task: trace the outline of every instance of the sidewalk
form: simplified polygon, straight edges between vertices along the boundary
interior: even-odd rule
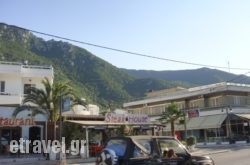
[[[88,163],[95,162],[96,157],[86,158],[84,159],[79,157],[75,158],[70,158],[66,159],[66,163],[62,161],[60,164],[60,160],[47,160],[43,157],[23,157],[17,158],[13,157],[15,158],[0,158],[0,164],[9,165],[50,165],[69,164],[84,163]]]

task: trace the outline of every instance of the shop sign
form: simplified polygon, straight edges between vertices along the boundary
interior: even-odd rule
[[[119,114],[111,113],[107,113],[105,116],[105,122],[110,123],[121,123],[138,124],[142,124],[149,123],[150,120],[149,119],[148,115],[144,114]]]
[[[35,125],[35,118],[8,118],[0,117],[0,127],[3,126],[16,126],[31,125]]]
[[[191,109],[193,110],[189,110],[188,113],[188,117],[190,118],[199,117],[200,110],[198,109]]]

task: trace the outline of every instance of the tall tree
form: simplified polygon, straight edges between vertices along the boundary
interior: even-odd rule
[[[166,106],[164,113],[163,111],[162,117],[158,120],[162,121],[160,122],[164,124],[170,123],[171,125],[171,132],[172,136],[175,136],[175,125],[177,120],[183,117],[184,117],[185,114],[181,111],[180,111],[177,103],[171,103],[167,108]]]
[[[44,115],[47,119],[49,121],[55,122],[54,123],[54,128],[56,128],[56,121],[58,121],[59,117],[62,100],[62,97],[65,96],[70,97],[71,101],[71,105],[82,104],[80,105],[85,105],[85,102],[81,101],[81,99],[74,94],[69,82],[60,82],[54,83],[50,82],[48,78],[45,78],[42,82],[42,83],[44,87],[43,89],[39,89],[35,87],[30,87],[30,92],[24,97],[22,105],[16,108],[11,116],[15,117],[21,112],[26,110],[30,110],[31,112],[31,116],[36,116],[34,115],[40,114]],[[54,140],[56,137],[55,131],[54,130]]]

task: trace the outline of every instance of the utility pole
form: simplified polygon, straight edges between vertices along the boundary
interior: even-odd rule
[[[184,120],[184,139],[186,143],[187,140],[187,113],[188,109],[185,108],[181,111],[183,112]]]
[[[187,123],[186,117],[187,113],[185,109],[184,116],[184,123],[185,137],[185,143],[187,140],[187,124],[186,121]]]
[[[230,106],[229,106],[225,108],[226,112],[226,126],[227,138],[229,139],[229,143],[232,144],[233,143],[232,138],[232,132],[231,128],[230,115],[229,113],[232,112],[232,108],[231,110]],[[222,108],[222,113],[224,111]]]
[[[60,88],[60,105],[59,120],[59,128],[60,126],[59,130],[59,134],[60,148],[59,163],[61,165],[62,163],[62,93]]]
[[[59,120],[59,128],[60,126],[59,131],[59,136],[60,140],[59,138],[60,144],[60,149],[59,160],[59,164],[62,165],[66,165],[66,158],[64,157],[65,155],[65,151],[62,150],[65,149],[65,145],[62,140],[62,117],[63,101],[62,92],[60,88],[60,105]]]

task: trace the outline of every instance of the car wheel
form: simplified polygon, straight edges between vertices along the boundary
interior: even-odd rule
[[[117,161],[117,157],[114,151],[109,149],[104,149],[106,150],[103,150],[100,154],[98,158],[99,165],[112,165],[116,164]]]

